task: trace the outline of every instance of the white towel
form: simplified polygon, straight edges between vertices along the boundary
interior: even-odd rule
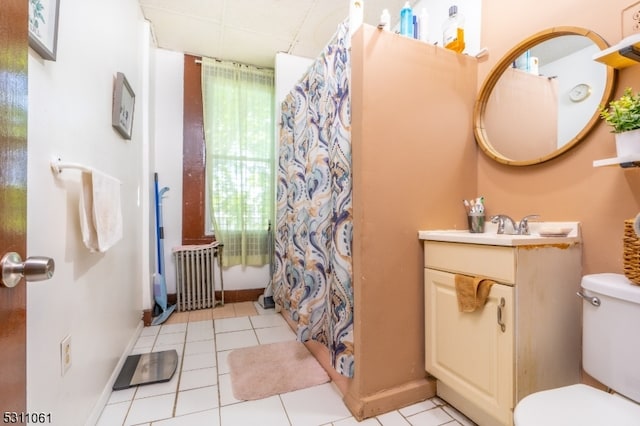
[[[120,191],[120,182],[116,179],[105,174],[94,170],[90,172],[82,172],[82,183],[79,206],[80,210],[80,222],[84,245],[92,252],[105,252],[123,237]]]

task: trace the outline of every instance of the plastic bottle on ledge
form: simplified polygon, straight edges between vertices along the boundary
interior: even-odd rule
[[[378,27],[384,30],[389,31],[390,31],[390,15],[388,9],[384,9],[381,14],[380,21]]]
[[[419,20],[419,39],[425,42],[429,42],[429,33],[428,20],[429,16],[425,8],[423,8],[420,15]]]
[[[454,5],[449,8],[449,17],[443,26],[443,46],[448,49],[453,50],[459,53],[463,52],[465,48],[464,33],[464,18],[462,14],[458,13],[458,9],[456,5]]]
[[[400,34],[409,37],[413,38],[413,12],[409,1],[407,1],[404,6],[401,10],[400,15]]]

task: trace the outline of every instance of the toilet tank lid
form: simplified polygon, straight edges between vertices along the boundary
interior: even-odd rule
[[[587,290],[611,297],[635,303],[640,304],[640,286],[632,284],[624,275],[612,273],[603,273],[599,274],[585,275],[582,280],[582,287]]]

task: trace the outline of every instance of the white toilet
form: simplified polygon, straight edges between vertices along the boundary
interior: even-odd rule
[[[617,393],[611,394],[583,384],[578,384],[531,394],[521,400],[514,409],[514,425],[519,426],[625,426],[640,426],[640,287],[630,283],[627,278],[620,274],[604,273],[584,276],[582,280],[583,308],[583,342],[582,357],[584,371]]]

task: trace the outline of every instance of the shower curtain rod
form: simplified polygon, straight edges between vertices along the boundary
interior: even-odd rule
[[[251,67],[260,70],[272,70],[272,68],[264,67],[259,67],[254,65],[246,64],[234,61],[227,61],[217,58],[210,58],[218,62],[229,62],[233,64],[247,67]],[[202,57],[198,58],[196,57],[193,61],[197,64],[202,64]]]

